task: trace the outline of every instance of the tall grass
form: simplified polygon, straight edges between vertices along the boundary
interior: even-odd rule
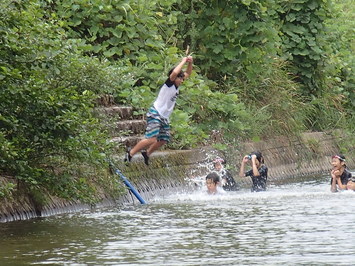
[[[239,96],[246,105],[250,111],[252,118],[250,127],[252,131],[250,135],[254,137],[266,138],[278,135],[292,135],[297,134],[306,129],[307,114],[312,107],[307,105],[306,101],[299,91],[299,84],[293,80],[293,78],[287,70],[287,62],[283,61],[279,59],[275,59],[274,63],[269,68],[270,75],[260,75],[257,81],[253,82],[247,81],[237,80],[231,85],[233,90],[237,92]]]

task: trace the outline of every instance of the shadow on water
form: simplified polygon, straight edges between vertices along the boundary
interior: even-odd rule
[[[197,190],[175,192],[154,198],[148,205],[129,206],[122,209],[112,208],[46,218],[2,224],[0,228],[0,265],[40,265],[44,264],[55,265],[353,265],[354,261],[352,250],[355,244],[354,216],[355,208],[355,192],[330,193],[329,175],[313,177],[301,177],[294,182],[270,184],[267,192],[253,193],[248,189],[213,196],[207,195],[204,186]]]

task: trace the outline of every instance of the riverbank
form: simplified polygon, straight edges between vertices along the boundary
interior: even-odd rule
[[[246,143],[236,148],[227,156],[228,164],[238,183],[242,186],[250,186],[250,180],[246,178],[241,179],[236,175],[242,156],[254,150],[260,150],[265,158],[265,162],[269,168],[269,182],[282,182],[296,177],[327,173],[330,169],[330,159],[332,155],[339,152],[339,139],[331,135],[321,132],[305,133],[300,137],[281,137],[265,141]],[[157,195],[188,188],[188,179],[201,175],[206,175],[209,171],[210,163],[216,155],[223,156],[221,153],[210,147],[204,147],[199,149],[175,151],[164,150],[153,154],[150,165],[146,166],[140,156],[134,157],[131,165],[127,166],[122,163],[122,156],[117,156],[114,160],[115,164],[137,189],[147,201]],[[69,212],[73,212],[97,207],[130,204],[138,204],[137,200],[128,192],[116,199],[102,193],[100,204],[93,206],[75,201],[68,201],[54,197],[49,197],[44,206],[38,207],[31,198],[24,193],[13,198],[1,201],[0,216],[0,221],[4,222],[49,216]],[[347,155],[347,164],[349,168],[355,169],[355,160],[354,156]],[[2,177],[0,181],[2,185],[11,182],[11,179]]]

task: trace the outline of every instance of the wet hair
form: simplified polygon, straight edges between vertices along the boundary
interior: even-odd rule
[[[220,183],[220,178],[218,174],[214,172],[210,173],[206,176],[206,182],[208,179],[212,180],[216,185],[219,181]]]
[[[181,70],[179,74],[178,73],[177,77],[184,77],[184,71]],[[169,78],[171,74],[175,68],[174,66],[173,68],[169,70],[168,75]]]
[[[336,154],[332,156],[332,159],[335,158],[339,159],[341,162],[344,162],[345,169],[347,167],[345,161],[346,163],[346,159],[344,155],[340,154]]]
[[[224,159],[220,157],[216,157],[213,161],[213,164],[220,163],[223,165],[227,164],[226,163],[225,159]]]
[[[332,158],[336,158],[340,160],[341,161],[345,162],[345,156],[341,154],[336,154],[332,156]]]
[[[264,163],[264,159],[261,152],[259,151],[255,151],[251,153],[251,155],[255,155],[257,160],[261,163]]]

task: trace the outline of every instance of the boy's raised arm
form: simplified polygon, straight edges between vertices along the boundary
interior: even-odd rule
[[[193,66],[193,60],[192,56],[188,56],[186,60],[188,63],[187,69],[185,73],[185,79],[189,77],[191,75]]]
[[[171,81],[174,81],[180,73],[185,63],[188,62],[188,66],[186,71],[185,74],[185,79],[189,77],[191,75],[192,71],[192,66],[193,60],[191,56],[187,56],[189,57],[183,57],[183,58],[180,63],[176,66],[172,72],[169,77]]]

